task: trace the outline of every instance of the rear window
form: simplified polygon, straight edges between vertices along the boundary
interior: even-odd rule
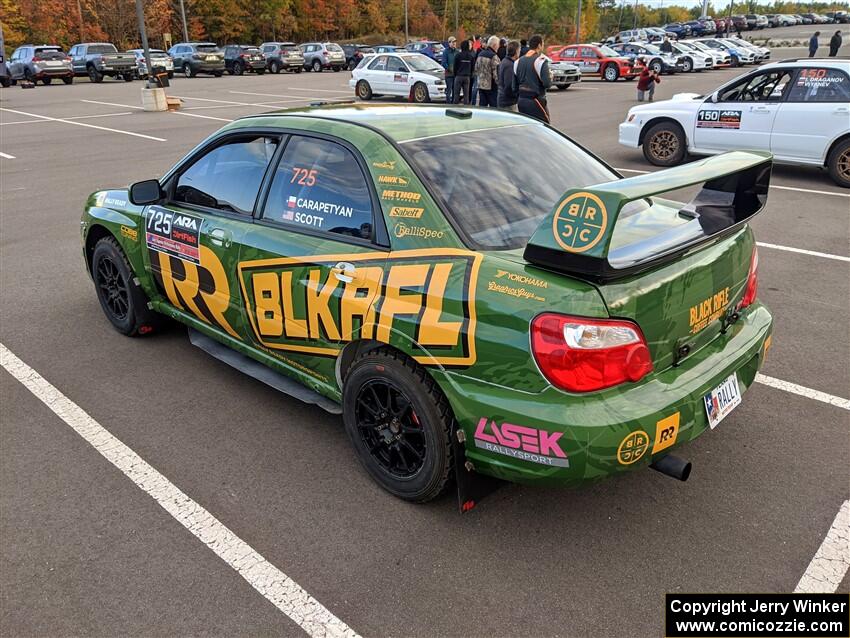
[[[95,54],[116,53],[117,51],[114,45],[110,44],[99,44],[95,45],[91,45],[87,47],[87,53],[91,54]]]
[[[565,192],[571,189],[614,180],[619,178],[601,163],[566,138],[541,124],[521,124],[508,127],[467,132],[404,142],[402,146],[412,161],[446,205],[456,224],[471,242],[473,248],[501,250],[522,247]],[[468,157],[471,149],[475,149],[475,160],[468,162],[446,162],[445,157]],[[629,209],[645,208],[644,202],[636,202]],[[525,157],[535,157],[538,161],[519,161]]]
[[[65,57],[65,54],[60,49],[51,47],[47,48],[37,47],[34,51],[34,55],[48,60],[53,59],[60,59]]]
[[[339,45],[332,43],[326,45],[326,49],[329,51],[342,51],[342,49]]]
[[[213,44],[201,44],[196,46],[197,51],[209,52],[215,52],[219,50],[217,45]]]

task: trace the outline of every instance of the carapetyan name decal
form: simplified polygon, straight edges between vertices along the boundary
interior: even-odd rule
[[[475,284],[482,255],[464,250],[432,249],[393,252],[388,255],[372,253],[315,256],[310,258],[282,258],[241,262],[238,269],[243,299],[254,334],[261,344],[270,349],[336,356],[347,342],[361,338],[402,345],[409,349],[412,342],[422,348],[423,354],[414,358],[427,365],[466,366],[475,362]],[[339,272],[334,266],[341,262],[350,263],[355,268]]]

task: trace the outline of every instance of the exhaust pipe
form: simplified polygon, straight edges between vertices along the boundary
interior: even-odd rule
[[[689,478],[692,466],[690,462],[686,460],[673,455],[669,454],[651,463],[649,467],[661,473],[684,482]]]

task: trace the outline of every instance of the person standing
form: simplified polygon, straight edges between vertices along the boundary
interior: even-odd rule
[[[513,87],[518,99],[517,106],[519,112],[548,123],[550,119],[547,105],[546,92],[551,86],[551,78],[548,61],[539,53],[543,46],[543,39],[541,35],[535,34],[529,39],[529,49],[525,56],[520,57],[514,64],[514,78]]]
[[[637,97],[638,101],[642,102],[646,93],[648,93],[648,101],[651,102],[654,100],[654,92],[656,84],[660,84],[661,80],[660,75],[651,70],[648,66],[645,66],[639,77],[637,87]]]
[[[525,56],[529,49],[526,39],[521,39],[520,42],[520,49],[519,56],[521,57]]]
[[[498,108],[517,112],[517,97],[514,91],[513,81],[514,75],[514,63],[519,58],[520,43],[516,41],[511,41],[506,48],[506,57],[500,62],[498,70],[498,96],[497,98]]]
[[[672,43],[670,41],[669,36],[665,35],[664,39],[660,46],[660,50],[667,53],[672,53],[673,51]]]
[[[498,72],[500,60],[496,53],[499,43],[498,37],[492,35],[488,40],[486,45],[477,55],[475,67],[475,74],[478,80],[477,84],[479,101],[479,106],[496,108],[498,95]]]
[[[504,37],[499,40],[499,46],[496,53],[500,60],[504,60],[507,56],[507,52],[506,49],[507,45],[507,41]]]
[[[454,72],[453,103],[456,104],[460,103],[461,91],[463,91],[463,99],[465,104],[470,104],[470,85],[473,72],[473,66],[474,58],[470,51],[470,44],[469,40],[464,40],[461,44],[461,48],[460,52],[456,54],[454,61]]]
[[[814,58],[819,46],[819,42],[818,39],[820,35],[820,31],[816,31],[809,41],[809,58]]]
[[[836,30],[830,40],[829,47],[829,57],[836,57],[837,54],[842,44],[842,38],[841,34],[840,30]]]
[[[448,37],[448,46],[443,50],[441,64],[445,70],[446,92],[446,104],[453,103],[454,87],[454,62],[457,55],[457,39],[453,36]]]

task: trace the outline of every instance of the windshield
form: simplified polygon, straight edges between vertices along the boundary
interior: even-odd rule
[[[465,132],[402,142],[402,147],[446,205],[449,213],[476,249],[502,250],[522,247],[567,190],[619,179],[616,175],[588,153],[555,131],[541,124],[529,123],[500,128]],[[447,157],[469,157],[470,149],[474,149],[474,161],[446,162]],[[521,157],[534,157],[535,161],[512,161]],[[642,209],[646,205],[640,201],[636,206]]]
[[[442,66],[438,64],[430,58],[424,55],[413,55],[404,58],[410,68],[416,71],[437,71],[442,70]]]
[[[599,49],[603,56],[610,57],[621,57],[622,54],[607,46],[600,46]]]
[[[655,45],[647,44],[643,44],[642,47],[648,52],[655,55],[660,55],[662,52]]]
[[[96,45],[91,45],[87,47],[87,54],[92,54],[116,53],[117,49],[111,44],[100,44]]]

